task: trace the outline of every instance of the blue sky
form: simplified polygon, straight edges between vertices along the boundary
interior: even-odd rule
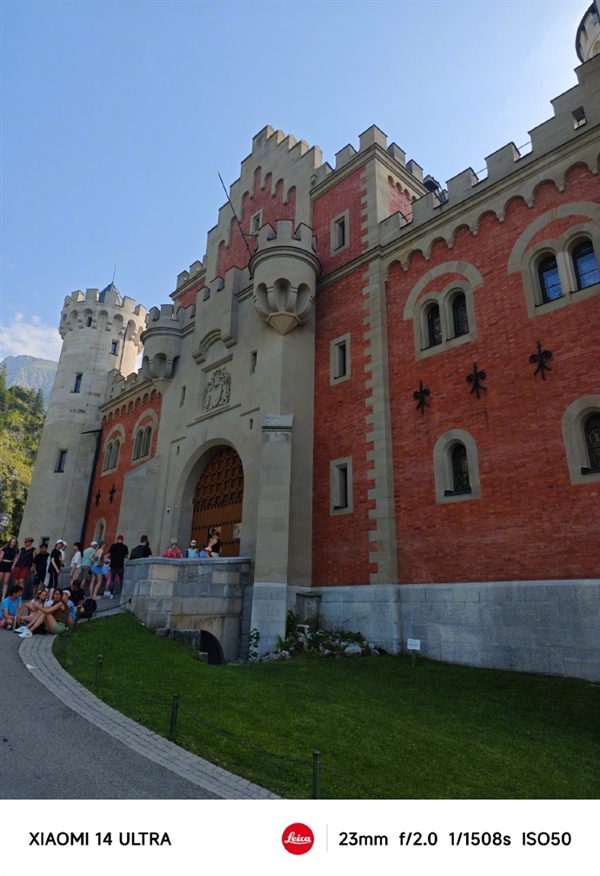
[[[512,140],[519,146],[528,142],[528,130],[552,115],[551,99],[576,84],[574,40],[577,26],[589,5],[585,0],[454,0],[406,2],[296,0],[200,2],[124,2],[3,0],[2,4],[2,214],[0,356],[27,354],[57,359],[61,343],[56,330],[64,297],[76,289],[106,286],[115,270],[118,289],[149,307],[168,301],[178,273],[205,254],[206,234],[225,199],[216,172],[230,185],[238,176],[240,162],[250,151],[252,138],[266,123],[323,148],[324,158],[334,165],[336,152],[374,123],[441,183],[470,165],[476,172],[485,167],[485,156]]]

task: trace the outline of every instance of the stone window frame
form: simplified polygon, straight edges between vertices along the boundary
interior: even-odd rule
[[[118,356],[119,354],[119,347],[120,345],[119,340],[113,340],[115,339],[111,340],[110,353],[111,355]]]
[[[65,473],[66,467],[66,462],[68,453],[68,449],[63,448],[59,448],[56,459],[55,470],[54,468],[55,473]]]
[[[332,218],[330,224],[330,254],[333,256],[343,251],[349,247],[350,243],[350,212],[348,208],[346,210]],[[339,246],[335,246],[336,236],[336,229],[342,220],[344,223],[344,243]]]
[[[250,216],[249,223],[249,235],[253,236],[258,235],[259,231],[262,226],[263,222],[263,210],[262,208]],[[253,230],[253,226],[258,218],[257,226],[256,230]]]
[[[428,293],[417,303],[413,320],[414,338],[416,359],[420,360],[477,339],[477,331],[473,291],[472,285],[465,279],[458,279],[449,283],[439,292],[433,291]],[[469,332],[455,337],[452,304],[458,293],[464,294],[466,303]],[[442,339],[441,343],[429,347],[429,336],[427,318],[430,307],[433,302],[439,304]]]
[[[126,435],[124,427],[120,424],[115,424],[108,433],[103,446],[103,464],[100,472],[101,476],[112,473],[117,469],[120,459],[120,453],[125,441]],[[115,460],[109,460],[109,454],[113,454],[115,444],[118,439],[119,443],[119,447]]]
[[[469,432],[461,429],[453,429],[446,432],[438,438],[433,451],[434,472],[436,503],[443,504],[481,499],[481,487],[476,442]],[[454,485],[451,454],[456,444],[462,444],[466,448],[470,487],[471,492],[453,493]]]
[[[352,456],[340,458],[330,461],[330,516],[336,516],[353,513],[353,469]],[[340,507],[338,504],[339,498],[339,473],[343,468],[346,472],[346,505]]]
[[[83,378],[83,372],[76,372],[74,386],[72,393],[76,394],[81,393],[82,382]]]
[[[330,343],[330,386],[336,385],[350,379],[351,375],[351,334],[347,333],[334,339]],[[345,356],[346,369],[343,375],[336,376],[338,360],[337,358],[338,350],[344,344],[346,349]]]
[[[132,432],[132,451],[131,462],[135,465],[146,461],[151,457],[153,435],[158,426],[158,418],[155,411],[151,409],[144,411],[138,418]],[[150,429],[150,437],[148,442],[144,439],[148,429]],[[140,442],[140,455],[136,457],[138,439]],[[148,450],[144,453],[145,444],[148,443]],[[139,438],[141,432],[143,437]]]
[[[524,253],[521,263],[521,271],[528,315],[530,318],[553,311],[577,302],[600,294],[600,282],[584,288],[579,288],[572,256],[572,252],[576,245],[584,240],[591,240],[597,262],[600,266],[600,227],[593,222],[583,222],[569,228],[560,237],[539,241]],[[544,301],[538,271],[539,264],[547,255],[553,255],[556,259],[559,276],[563,293],[561,297],[548,301]]]
[[[584,423],[591,414],[600,414],[600,394],[584,396],[575,400],[566,410],[562,418],[562,432],[571,485],[600,483],[600,472],[582,473],[581,469],[589,467],[588,451],[584,433]]]

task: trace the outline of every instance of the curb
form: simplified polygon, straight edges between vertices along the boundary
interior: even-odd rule
[[[19,647],[19,654],[27,669],[54,695],[68,707],[124,745],[199,787],[223,799],[240,800],[281,799],[270,791],[226,771],[178,746],[174,743],[140,725],[107,705],[79,683],[61,667],[52,652],[52,645],[56,637],[48,635],[26,638]]]

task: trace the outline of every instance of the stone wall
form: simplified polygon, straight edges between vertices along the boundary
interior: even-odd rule
[[[131,609],[138,619],[151,628],[166,628],[180,630],[206,630],[218,639],[226,661],[237,660],[240,650],[242,611],[244,592],[250,581],[250,559],[242,557],[198,560],[152,558],[130,561],[126,565],[122,599],[131,598]]]
[[[362,633],[367,639],[393,653],[405,652],[408,638],[420,640],[420,653],[431,659],[474,666],[600,680],[600,580],[563,580],[558,581],[501,582],[439,585],[382,585],[320,588],[290,591],[288,605],[306,621],[301,615],[302,596],[320,596],[319,623],[320,628],[342,628]]]

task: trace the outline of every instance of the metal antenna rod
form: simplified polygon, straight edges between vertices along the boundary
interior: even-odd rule
[[[248,243],[246,236],[243,231],[242,227],[232,203],[228,192],[222,178],[220,173],[218,173],[219,178],[222,186],[232,210],[235,219],[237,223],[239,229],[242,236],[247,250],[252,259],[253,254]]]

